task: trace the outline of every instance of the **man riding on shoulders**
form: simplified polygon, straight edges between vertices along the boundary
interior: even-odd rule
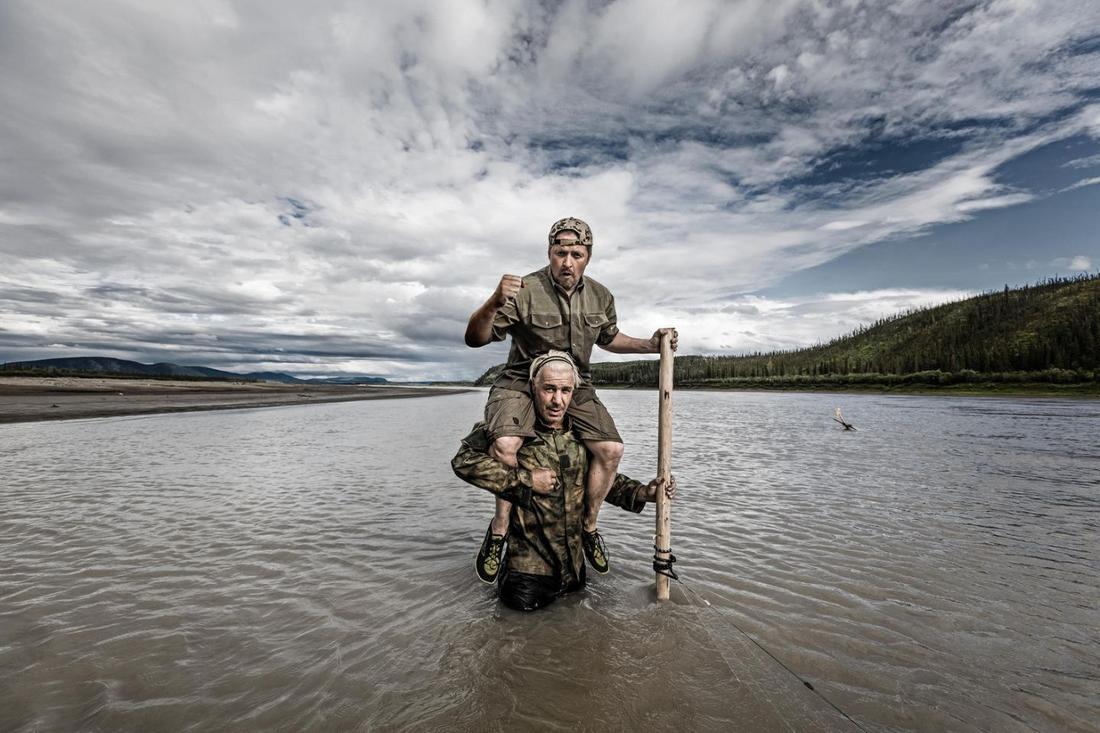
[[[609,289],[584,274],[591,259],[593,236],[589,225],[573,216],[555,222],[549,230],[548,266],[524,277],[504,274],[492,296],[470,316],[464,342],[475,348],[511,336],[512,342],[506,366],[491,388],[485,411],[485,428],[490,442],[489,455],[510,466],[516,466],[516,456],[525,439],[533,437],[536,414],[527,385],[532,360],[554,349],[570,355],[582,380],[576,387],[568,410],[572,428],[591,456],[587,468],[582,540],[585,557],[599,574],[609,571],[608,553],[597,526],[599,510],[613,483],[623,452],[623,444],[614,422],[591,386],[590,357],[594,344],[612,353],[659,353],[661,334],[670,330],[674,351],[678,342],[675,329],[659,329],[649,340],[631,337],[619,332],[614,299]],[[497,497],[495,513],[474,564],[479,578],[488,583],[494,582],[504,549],[512,504],[507,498]]]

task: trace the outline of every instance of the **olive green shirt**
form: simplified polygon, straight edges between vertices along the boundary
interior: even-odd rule
[[[570,428],[554,430],[537,423],[535,437],[526,439],[517,454],[519,468],[513,468],[488,455],[490,442],[483,423],[478,423],[463,441],[459,451],[452,461],[453,471],[463,480],[513,502],[508,537],[507,566],[512,571],[545,576],[559,576],[564,588],[582,578],[584,559],[581,536],[585,499],[585,487],[588,459],[584,444],[577,439]],[[634,512],[641,512],[645,504],[645,485],[619,473],[604,501]],[[531,470],[538,467],[554,469],[559,480],[550,494],[535,494],[531,487]]]
[[[527,389],[529,367],[533,359],[553,349],[570,353],[583,379],[590,380],[590,357],[594,345],[608,345],[618,333],[617,320],[613,296],[607,288],[589,277],[583,277],[570,295],[554,282],[547,267],[523,277],[523,286],[515,298],[498,310],[492,325],[492,341],[501,341],[511,334],[512,342],[506,367],[493,386],[522,391]]]

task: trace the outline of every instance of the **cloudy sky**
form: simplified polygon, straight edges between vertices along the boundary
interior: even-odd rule
[[[1055,275],[1100,270],[1100,4],[1092,0],[691,0],[669,1],[371,0],[337,3],[0,0],[0,361],[90,355],[317,375],[347,372],[404,379],[473,377],[507,355],[503,343],[473,351],[461,343],[465,320],[505,272],[524,274],[544,265],[548,224],[567,214],[587,219],[596,234],[590,274],[615,292],[623,331],[641,337],[662,325],[679,326],[682,353],[733,353],[808,345],[898,310]]]

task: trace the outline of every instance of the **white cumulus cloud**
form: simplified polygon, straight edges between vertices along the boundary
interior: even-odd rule
[[[852,326],[861,311],[845,299],[821,302],[834,314],[791,317],[791,307],[738,300],[793,273],[869,244],[1026,201],[1030,194],[999,182],[997,167],[1047,143],[1085,133],[1100,137],[1096,107],[1082,102],[1100,74],[1100,54],[1083,42],[1100,23],[1100,6],[1087,0],[874,3],[857,0],[693,0],[671,7],[655,0],[543,3],[507,0],[287,3],[38,3],[16,0],[0,7],[0,258],[0,360],[88,353],[312,373],[348,371],[412,378],[473,376],[504,352],[467,350],[460,340],[466,319],[504,271],[525,273],[542,265],[546,227],[564,214],[585,217],[597,232],[591,273],[615,291],[624,325],[636,335],[680,317],[685,325],[684,349],[723,352],[803,343]],[[889,141],[927,146],[919,164],[897,167],[889,157]],[[745,324],[729,305],[760,311]]]

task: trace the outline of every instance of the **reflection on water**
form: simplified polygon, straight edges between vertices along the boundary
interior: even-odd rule
[[[675,395],[674,468],[683,491],[673,510],[673,541],[685,585],[674,585],[673,603],[657,606],[651,596],[652,511],[638,517],[608,507],[600,517],[615,566],[581,593],[529,617],[503,610],[472,572],[472,558],[491,513],[491,498],[452,477],[447,461],[480,411],[485,394],[0,427],[0,730],[513,730],[529,728],[575,730],[844,730],[844,720],[737,631],[745,630],[868,730],[1096,730],[1100,701],[1100,403],[1075,401],[680,392]],[[655,470],[656,395],[608,390],[603,396],[628,443],[623,472],[646,480]],[[830,419],[837,404],[860,431],[844,433]]]

